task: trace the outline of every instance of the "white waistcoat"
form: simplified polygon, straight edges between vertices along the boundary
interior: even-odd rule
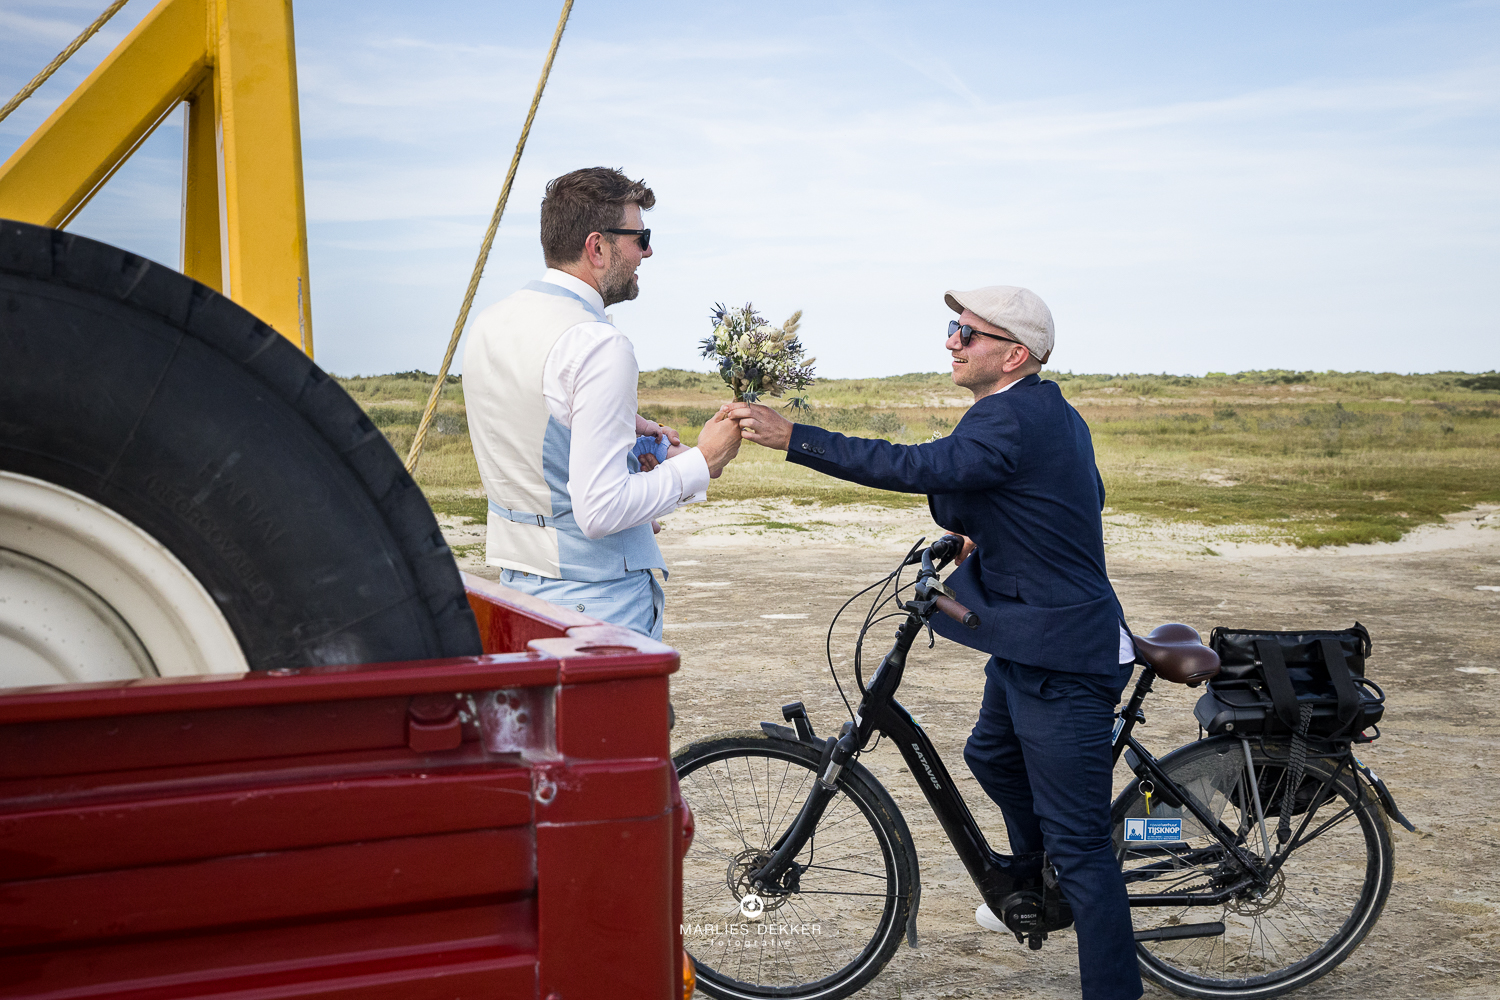
[[[486,555],[488,564],[553,578],[587,581],[613,580],[638,570],[666,567],[648,523],[596,539],[587,538],[576,523],[568,490],[571,431],[551,415],[542,391],[544,368],[549,354],[562,333],[583,322],[607,322],[588,302],[559,286],[535,280],[484,313],[482,326],[477,321],[464,355],[464,388],[471,440],[489,502]],[[633,457],[627,457],[632,472],[639,471]]]

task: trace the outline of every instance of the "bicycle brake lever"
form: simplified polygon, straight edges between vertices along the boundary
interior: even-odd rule
[[[957,594],[935,575],[929,576],[921,576],[916,583],[914,593],[919,600],[930,600],[933,595],[940,595],[956,600]]]

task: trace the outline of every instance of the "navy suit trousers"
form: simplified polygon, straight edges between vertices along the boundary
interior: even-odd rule
[[[980,716],[965,749],[965,759],[980,785],[1003,810],[1013,854],[1022,855],[1045,850],[1058,872],[1062,890],[1074,914],[1083,1000],[1134,1000],[1143,994],[1126,891],[1113,846],[1110,813],[1112,783],[1111,738],[1115,709],[1133,666],[1121,665],[1118,677],[1066,673],[1036,668],[993,657],[986,666],[986,683]]]

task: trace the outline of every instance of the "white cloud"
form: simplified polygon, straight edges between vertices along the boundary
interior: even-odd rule
[[[1146,71],[1125,61],[1121,87],[1061,74],[1050,85],[1010,79],[1011,65],[937,33],[911,31],[912,17],[865,13],[799,15],[752,32],[663,13],[621,34],[576,16],[558,56],[479,298],[482,306],[541,270],[535,234],[540,188],[552,175],[599,162],[648,178],[661,202],[648,217],[659,253],[642,268],[643,298],[614,310],[646,364],[697,365],[693,344],[712,300],[752,298],[775,316],[806,307],[806,336],[830,374],[876,374],[941,367],[942,289],[1004,281],[1035,286],[1059,316],[1058,364],[1078,370],[1491,367],[1498,316],[1489,290],[1500,259],[1500,64],[1488,55],[1428,60],[1442,71],[1373,60],[1356,71],[1320,62],[1317,74],[1267,70],[1205,83],[1143,86]],[[490,35],[423,37],[418,31],[301,33],[299,71],[319,357],[341,372],[435,365],[517,138],[551,34],[551,24],[489,44]],[[1028,35],[1042,63],[1061,42]],[[1423,332],[1421,356],[1409,351],[1413,330]]]
[[[64,46],[75,37],[87,23],[76,25],[71,22],[55,18],[33,16],[10,10],[0,9],[0,31],[8,34],[13,39],[29,38],[55,43]]]

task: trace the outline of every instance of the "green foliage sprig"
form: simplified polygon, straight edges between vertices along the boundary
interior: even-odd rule
[[[803,312],[799,309],[779,327],[770,324],[748,303],[742,308],[716,304],[710,315],[714,328],[713,333],[701,341],[702,357],[715,357],[721,378],[732,389],[736,401],[756,402],[762,396],[781,397],[786,391],[803,389],[814,381],[813,366],[816,358],[804,358],[805,349],[796,335]],[[786,404],[793,409],[804,410],[809,407],[805,396],[792,396]]]

